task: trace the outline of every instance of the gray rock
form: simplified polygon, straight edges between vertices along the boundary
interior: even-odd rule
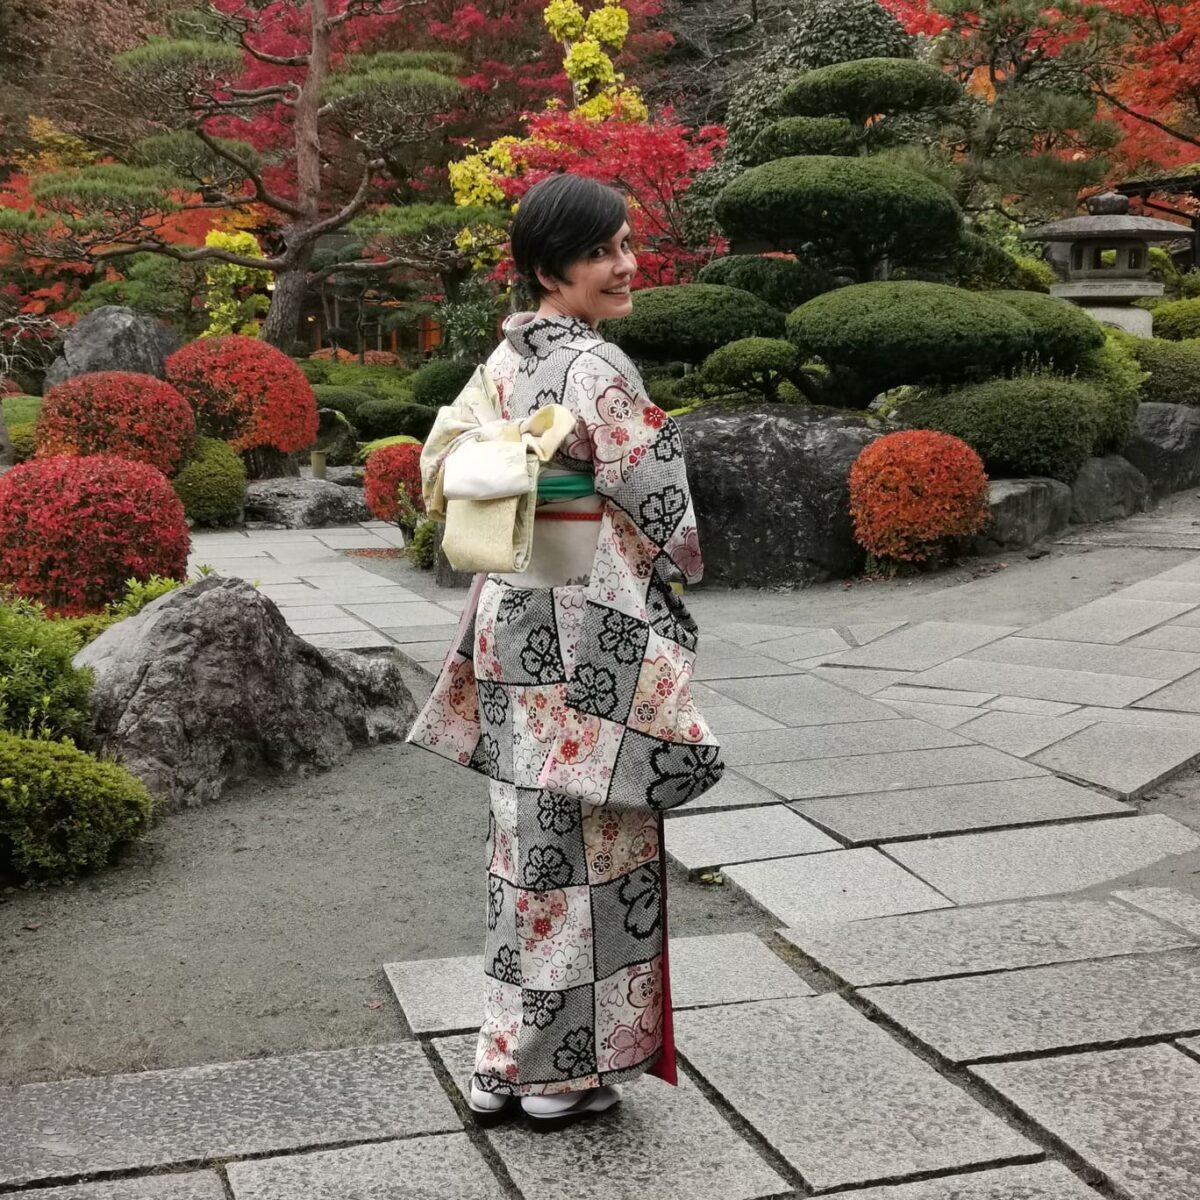
[[[249,481],[244,505],[246,521],[284,528],[311,528],[349,524],[372,519],[361,488],[340,485],[329,481],[306,478],[269,478]]]
[[[737,586],[808,585],[853,574],[864,562],[864,552],[853,539],[848,490],[849,469],[863,448],[877,437],[861,419],[798,406],[765,404],[731,411],[717,408],[701,409],[679,418],[708,583]]]
[[[353,464],[357,449],[357,442],[355,429],[344,415],[336,410],[327,408],[318,408],[318,433],[314,449],[324,450],[327,456],[327,466],[349,467]]]
[[[363,484],[363,468],[359,466],[340,466],[335,465],[327,467],[326,476],[326,482],[330,482],[341,486],[361,489]]]
[[[1087,524],[1124,518],[1147,510],[1151,502],[1151,488],[1146,476],[1121,455],[1112,454],[1102,457],[1093,457],[1086,460],[1071,488],[1071,502],[1070,523],[1075,524]]]
[[[226,1194],[219,1177],[215,1171],[178,1173],[153,1175],[108,1182],[87,1183],[15,1193],[17,1198],[43,1200],[225,1200]]]
[[[1072,492],[1062,481],[1046,478],[994,480],[990,482],[988,503],[991,515],[987,524],[971,545],[976,554],[1025,548],[1065,528],[1070,520]]]
[[[123,306],[105,305],[84,316],[65,335],[62,353],[47,371],[44,384],[46,389],[76,376],[101,371],[124,371],[146,374],[161,378],[165,376],[165,360],[178,346],[178,340],[170,330],[154,317]]]
[[[275,603],[244,580],[213,575],[159,598],[134,616],[111,627],[76,656],[75,664],[93,668],[92,739],[94,748],[113,754],[169,808],[201,803],[218,797],[227,785],[259,769],[329,768],[344,760],[353,746],[402,739],[416,713],[397,658],[318,649],[292,634]]]
[[[1146,477],[1155,497],[1200,484],[1200,410],[1189,406],[1151,402],[1139,405],[1133,433],[1122,450],[1122,455]]]

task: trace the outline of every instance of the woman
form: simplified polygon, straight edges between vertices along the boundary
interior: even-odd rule
[[[591,180],[560,174],[533,187],[522,201],[512,229],[512,258],[539,305],[506,321],[504,340],[488,361],[506,419],[519,419],[550,402],[569,407],[577,423],[541,479],[531,566],[520,575],[477,577],[452,651],[408,740],[489,776],[490,805],[485,1019],[480,1033],[469,1105],[481,1121],[498,1120],[519,1105],[536,1128],[550,1128],[617,1103],[616,1082],[649,1071],[675,1082],[665,931],[661,811],[686,802],[717,782],[723,768],[717,743],[690,698],[697,629],[670,581],[700,579],[701,563],[679,432],[665,413],[650,402],[633,363],[596,332],[599,322],[631,313],[630,285],[636,270],[623,198]]]

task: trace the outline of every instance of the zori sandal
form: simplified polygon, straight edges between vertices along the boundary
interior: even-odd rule
[[[521,1107],[531,1129],[541,1132],[549,1132],[560,1129],[581,1119],[608,1111],[621,1100],[620,1090],[613,1086],[604,1086],[584,1091],[554,1095],[526,1096],[521,1099]]]
[[[479,1088],[477,1084],[472,1083],[467,1099],[467,1105],[473,1116],[476,1124],[482,1127],[490,1127],[501,1123],[516,1114],[519,1106],[517,1097],[510,1095],[485,1091]]]

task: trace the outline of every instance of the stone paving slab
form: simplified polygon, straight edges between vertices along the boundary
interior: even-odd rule
[[[877,694],[876,698],[888,703],[896,701],[906,701],[949,706],[979,707],[995,697],[996,693],[985,691],[968,691],[930,687],[917,687],[902,685],[897,685]]]
[[[261,589],[282,609],[295,606],[308,606],[317,604],[345,606],[362,602],[364,598],[364,590],[353,585],[345,586],[338,583],[336,577],[328,577],[328,584],[323,577],[308,585],[266,585]],[[425,603],[417,594],[399,586],[371,589],[371,599],[373,603]]]
[[[28,1184],[35,1181],[289,1150],[316,1145],[461,1129],[461,1125],[422,1052],[412,1043],[310,1053],[180,1069],[0,1088],[0,1185]]]
[[[1099,1195],[1061,1164],[1044,1162],[955,1175],[913,1183],[854,1191],[846,1200],[1098,1200]]]
[[[873,849],[857,849],[734,865],[725,870],[724,876],[783,925],[793,927],[849,921],[892,914],[950,907],[951,901]]]
[[[991,693],[1089,705],[1119,707],[1130,704],[1160,689],[1168,682],[1126,676],[988,662],[959,657],[913,677],[911,685],[971,690],[990,687]]]
[[[898,838],[908,838],[1085,817],[1130,813],[1134,810],[1117,800],[1053,776],[1046,775],[1035,778],[973,783],[797,801],[791,806],[851,845],[871,844]]]
[[[748,707],[734,703],[718,705],[710,705],[706,703],[703,707],[703,713],[713,731],[719,736],[733,733],[783,728],[780,723]]]
[[[1151,637],[1156,631],[1121,645],[1101,645],[1084,642],[1021,637],[1010,637],[979,649],[964,657],[974,660],[1103,674],[1124,675],[1149,679],[1175,680],[1200,669],[1200,654],[1178,652],[1175,648],[1158,649],[1149,646],[1141,639]]]
[[[1186,731],[1200,737],[1200,714],[1168,712],[1138,707],[1118,709],[1089,706],[1077,710],[1081,716],[1087,716],[1110,725],[1140,726],[1165,730]],[[1113,736],[1122,736],[1115,731]]]
[[[911,673],[903,671],[890,671],[865,668],[844,668],[836,666],[815,666],[811,673],[816,677],[863,695],[873,695],[908,678]]]
[[[858,993],[916,1038],[955,1063],[1114,1043],[1141,1038],[1166,1038],[1200,1031],[1200,949],[1183,950],[1032,967],[1026,969],[932,981],[864,988]]]
[[[1031,1119],[1070,1146],[1090,1166],[1106,1175],[1131,1200],[1192,1200],[1200,1194],[1200,1065],[1172,1047],[1158,1045],[975,1067],[971,1069]]]
[[[1151,531],[1109,529],[1094,527],[1085,532],[1066,535],[1057,539],[1057,544],[1092,545],[1112,547],[1157,548],[1164,549],[1200,549],[1200,533],[1182,533]]]
[[[926,670],[944,661],[961,656],[973,649],[1016,632],[1016,627],[950,622],[923,622],[903,629],[855,649],[840,657],[839,662],[844,666],[855,666],[912,671]]]
[[[909,622],[901,621],[893,622],[873,622],[854,624],[846,627],[852,639],[859,645],[865,645],[904,627]]]
[[[807,929],[781,931],[785,938],[848,984],[858,987],[974,974],[1196,946],[1197,936],[1172,927],[1113,901],[1056,899],[1013,902],[984,907],[938,910]]]
[[[920,720],[947,730],[956,729],[966,722],[978,718],[981,712],[979,708],[942,704],[907,701],[885,700],[887,704],[903,717]]]
[[[398,626],[381,626],[381,631],[386,633],[392,640],[403,645],[436,641],[440,643],[442,657],[449,648],[457,627],[457,620],[452,624],[440,623],[427,625],[417,624]]]
[[[1173,652],[1191,655],[1200,654],[1200,628],[1195,625],[1173,622],[1166,625],[1160,626],[1124,644],[1131,649],[1155,649],[1165,652]]]
[[[506,1193],[482,1156],[464,1133],[449,1134],[230,1164],[227,1171],[235,1200],[396,1200],[401,1196],[406,1200],[506,1200]]]
[[[1155,814],[1041,827],[1023,828],[883,844],[887,853],[957,903],[977,903],[1071,892],[1116,879],[1172,856],[1200,849],[1200,836],[1165,815]]]
[[[458,617],[444,608],[421,600],[376,602],[372,600],[345,604],[348,611],[379,628],[411,624],[435,624],[440,621],[450,625],[457,625]]]
[[[1004,712],[992,710],[957,727],[960,733],[967,737],[1019,757],[1027,757],[1058,743],[1092,724],[1091,719],[1079,717],[1078,713],[1059,718]],[[1090,773],[1087,777],[1091,782],[1103,782]],[[1038,758],[1042,765],[1052,766],[1056,765]],[[1108,733],[1105,744],[1111,745],[1112,737]],[[1067,770],[1067,774],[1081,774]]]
[[[1079,710],[1079,705],[1060,702],[1008,696],[998,696],[986,702],[983,707],[996,709],[1002,711],[1055,717]]]
[[[348,616],[333,618],[323,618],[303,620],[292,618],[287,622],[294,633],[301,637],[317,634],[361,632],[374,635],[375,631],[370,629],[361,621]]]
[[[785,678],[712,680],[713,690],[726,698],[763,712],[776,720],[793,727],[894,719],[898,719],[896,714],[885,706],[810,675],[798,672]]]
[[[798,668],[765,656],[753,655],[725,655],[708,648],[706,652],[703,641],[693,677],[698,680],[724,680],[756,678],[763,676],[786,676],[798,673]]]
[[[646,1075],[623,1087],[621,1103],[605,1114],[550,1135],[531,1131],[520,1121],[495,1126],[485,1134],[520,1192],[532,1200],[628,1200],[633,1193],[649,1200],[695,1200],[699,1196],[719,1197],[723,1200],[754,1200],[791,1193],[792,1185],[762,1160],[758,1153],[735,1132],[689,1078],[681,1074],[678,1088]],[[473,1068],[474,1038],[436,1039],[433,1046],[460,1087],[464,1086]]]
[[[842,846],[785,805],[744,811],[699,813],[668,823],[665,833],[665,848],[669,857],[689,872],[736,863],[839,850]]]
[[[1045,775],[1043,768],[983,746],[966,745],[938,749],[810,760],[799,766],[795,764],[767,764],[744,767],[745,774],[790,799],[804,799],[825,796],[849,795],[924,787],[940,784],[983,782]]]
[[[1138,706],[1150,709],[1163,709],[1179,712],[1200,713],[1200,671],[1173,683],[1143,698],[1138,702]]]
[[[1124,599],[1132,599],[1182,602],[1200,605],[1200,579],[1194,582],[1152,578],[1122,589],[1120,596]]]
[[[1084,728],[1034,754],[1031,760],[1058,773],[1100,785],[1127,799],[1139,797],[1163,781],[1180,772],[1200,757],[1200,736],[1190,731],[1137,727],[1122,727],[1101,723]],[[1083,719],[1080,713],[1054,721],[1076,723]]]
[[[908,1051],[836,995],[805,1000],[775,1001],[682,1013],[675,1021],[680,1051],[726,1101],[796,1169],[810,1187],[820,1190],[897,1179],[918,1173],[1037,1155],[1037,1148]]]
[[[685,809],[676,809],[667,814],[668,820],[686,818],[689,813],[704,809],[755,806],[767,804],[783,804],[783,798],[775,792],[749,779],[732,769],[727,769],[721,779],[716,785],[688,804]]]
[[[900,719],[781,729],[732,734],[722,739],[723,756],[730,765],[738,767],[768,763],[781,763],[846,756],[888,754],[899,751],[969,745],[970,739],[918,720]]]
[[[480,954],[440,959],[426,959],[384,964],[384,973],[413,1032],[417,1034],[446,1033],[479,1028],[482,1022],[485,999],[485,978]]]
[[[1113,893],[1114,897],[1138,908],[1162,920],[1169,921],[1200,937],[1200,898],[1177,889],[1162,887],[1140,887]]]
[[[337,551],[314,540],[310,542],[297,541],[286,543],[260,543],[261,547],[278,563],[292,565],[306,565],[319,562],[346,563],[346,559]]]
[[[754,644],[754,652],[785,662],[807,659],[818,655],[841,652],[849,648],[849,644],[832,629],[815,629],[776,640],[761,641]]]
[[[1119,595],[1103,598],[1022,630],[1022,637],[1109,644],[1116,644],[1172,619],[1194,607],[1197,602],[1158,601],[1126,599]]]
[[[280,609],[288,623],[294,627],[294,622],[340,619],[348,619],[349,615],[340,606],[328,604],[313,604],[300,606],[289,606]]]
[[[339,649],[359,651],[391,648],[394,644],[389,638],[378,632],[364,628],[360,631],[305,634],[302,638],[310,644],[319,648]]]
[[[776,640],[800,634],[816,632],[820,630],[820,626],[749,622],[714,622],[704,626],[704,642],[709,643],[715,640],[731,642],[741,646],[754,646],[761,642]]]
[[[19,1200],[225,1200],[226,1194],[219,1176],[213,1172],[188,1172],[184,1173],[149,1176],[44,1189],[24,1190],[9,1194]]]

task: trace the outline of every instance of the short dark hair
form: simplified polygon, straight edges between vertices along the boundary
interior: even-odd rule
[[[619,192],[594,180],[567,173],[553,175],[533,186],[520,201],[511,232],[511,252],[517,270],[537,302],[546,292],[538,278],[538,271],[554,279],[566,281],[566,269],[596,246],[609,240],[627,219],[626,201]]]

